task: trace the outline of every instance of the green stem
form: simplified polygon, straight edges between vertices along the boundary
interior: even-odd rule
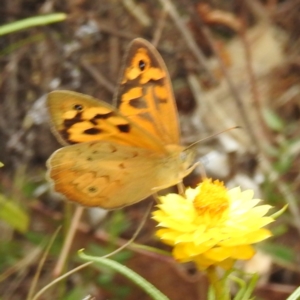
[[[223,300],[230,300],[230,292],[226,283],[226,276],[225,279],[220,279],[217,273],[216,267],[214,266],[210,266],[207,270],[207,276],[209,280],[211,287],[213,290],[214,295],[214,299]]]

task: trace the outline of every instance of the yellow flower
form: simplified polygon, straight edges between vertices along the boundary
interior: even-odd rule
[[[194,261],[200,269],[205,269],[210,266],[217,265],[227,269],[231,268],[235,260],[239,259],[244,260],[250,259],[255,252],[251,244],[259,242],[271,236],[271,232],[263,227],[273,221],[272,217],[265,216],[272,206],[266,205],[255,206],[262,200],[258,199],[253,199],[253,190],[241,191],[239,187],[228,190],[224,187],[223,183],[217,180],[213,182],[211,179],[206,179],[194,189],[187,189],[184,196],[176,194],[170,194],[160,197],[161,203],[157,205],[158,209],[153,212],[153,218],[162,229],[157,230],[156,235],[165,243],[173,247],[173,255],[176,260],[180,262]]]

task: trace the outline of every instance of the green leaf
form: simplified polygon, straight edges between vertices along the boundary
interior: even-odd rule
[[[130,224],[126,217],[126,216],[122,210],[116,210],[114,211],[113,211],[108,221],[105,225],[105,229],[109,232],[111,237],[112,237],[112,241],[115,237],[118,237],[124,232],[128,229]]]
[[[294,264],[295,260],[296,254],[294,250],[285,246],[276,244],[269,242],[264,242],[260,247],[264,252],[272,256],[273,259],[279,263],[291,265],[292,264]]]
[[[247,283],[245,282],[244,281],[240,289],[234,298],[234,300],[250,300],[253,292],[256,286],[257,282],[259,278],[257,274],[252,274],[250,278]],[[241,279],[237,278],[234,279],[241,281]]]
[[[2,195],[0,195],[0,218],[12,227],[22,233],[24,233],[28,230],[29,222],[29,218],[28,214],[12,201],[7,199]]]
[[[284,213],[288,207],[288,204],[286,204],[282,209],[276,212],[269,217],[271,217],[275,219],[276,219]]]
[[[69,294],[64,296],[64,300],[73,300],[84,299],[87,294],[87,290],[86,292],[82,286],[79,286],[74,288],[68,293]]]
[[[261,112],[263,112],[263,117],[267,124],[272,130],[281,132],[284,129],[285,125],[282,119],[276,114],[271,110],[269,109],[265,109]]]
[[[279,156],[278,160],[274,165],[275,170],[281,174],[284,174],[290,170],[294,162],[294,161],[293,157],[289,156],[285,153],[283,153]]]

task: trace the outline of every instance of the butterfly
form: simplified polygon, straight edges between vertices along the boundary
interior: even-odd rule
[[[124,58],[124,65],[121,75],[121,79],[114,97],[118,109],[111,105],[84,94],[63,90],[54,91],[49,94],[47,101],[47,105],[54,133],[60,142],[66,146],[53,153],[47,162],[48,176],[56,192],[63,194],[67,199],[88,207],[99,207],[107,209],[116,209],[136,203],[161,190],[177,184],[195,168],[196,164],[193,164],[195,154],[191,148],[186,148],[180,145],[180,137],[176,105],[168,72],[162,57],[151,43],[138,37],[131,42]]]

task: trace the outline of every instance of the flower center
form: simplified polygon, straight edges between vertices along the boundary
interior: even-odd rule
[[[194,200],[194,206],[200,216],[205,214],[209,214],[213,218],[220,219],[224,213],[228,211],[229,205],[229,200],[230,200],[228,195],[227,190],[224,186],[224,183],[218,180],[213,181],[213,183],[211,179],[205,179],[200,186],[200,190],[198,194]]]

